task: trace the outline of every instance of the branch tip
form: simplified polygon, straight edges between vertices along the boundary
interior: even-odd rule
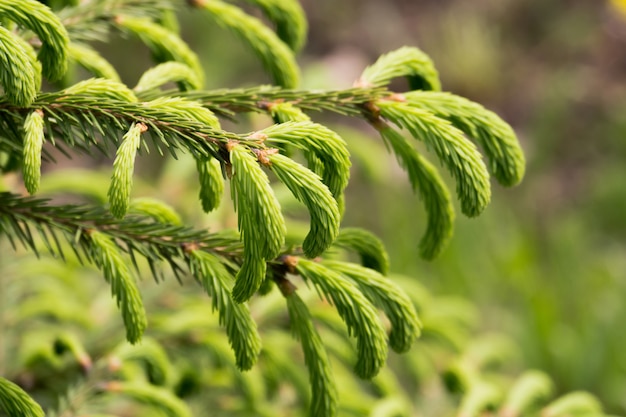
[[[257,157],[258,160],[262,165],[267,166],[271,166],[271,162],[267,155],[271,155],[279,153],[278,149],[274,148],[270,148],[270,149],[261,150],[257,149],[253,149],[253,151]]]
[[[255,140],[261,143],[265,142],[268,138],[268,135],[264,133],[260,132],[255,132],[249,136],[248,135],[248,139],[253,140]]]
[[[139,128],[140,132],[140,133],[144,133],[148,130],[148,126],[144,123],[143,122],[139,122],[135,125]]]
[[[400,93],[394,93],[386,97],[385,98],[385,99],[398,102],[406,102],[406,98],[404,94]]]
[[[200,245],[196,242],[192,242],[188,243],[184,243],[181,245],[183,250],[186,254],[191,254],[191,253],[200,249]]]
[[[380,115],[380,109],[375,103],[370,101],[362,105],[363,110],[363,115],[367,120],[377,131],[381,131],[386,125],[386,124]]]
[[[271,112],[273,107],[279,104],[285,103],[285,99],[280,98],[272,101],[263,100],[257,103],[257,105],[260,109],[269,111]]]
[[[295,274],[296,272],[296,267],[298,263],[299,258],[297,256],[289,255],[285,255],[280,258],[283,263],[287,268],[288,273]]]
[[[229,140],[226,144],[225,146],[227,151],[230,152],[231,152],[233,148],[239,144],[239,141],[235,140]]]
[[[358,88],[369,88],[374,87],[374,85],[362,77],[358,78],[353,84],[353,87]]]

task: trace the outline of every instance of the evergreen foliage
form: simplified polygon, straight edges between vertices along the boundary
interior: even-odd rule
[[[516,185],[524,175],[524,156],[511,127],[495,114],[462,97],[443,92],[433,61],[418,48],[404,47],[387,54],[365,70],[354,87],[336,91],[299,91],[295,53],[303,47],[307,23],[297,1],[248,0],[265,15],[272,27],[233,4],[218,0],[122,0],[37,2],[0,0],[0,83],[0,149],[4,176],[21,170],[25,190],[7,185],[0,195],[0,233],[14,250],[20,276],[36,275],[31,253],[41,258],[43,278],[31,292],[18,279],[0,278],[13,296],[7,327],[2,328],[3,350],[17,358],[0,364],[0,371],[24,387],[0,376],[0,411],[10,416],[44,415],[41,407],[27,394],[30,377],[32,396],[59,415],[113,415],[122,396],[139,410],[157,410],[170,417],[201,415],[209,406],[233,415],[282,415],[291,407],[312,416],[353,415],[408,415],[421,404],[388,367],[388,344],[407,364],[412,385],[439,378],[440,356],[449,366],[443,377],[452,392],[459,387],[459,398],[441,391],[446,403],[462,417],[500,408],[503,416],[522,416],[540,408],[544,416],[599,415],[602,407],[587,393],[572,393],[547,405],[552,384],[548,376],[532,371],[513,382],[489,369],[508,349],[490,341],[476,358],[467,335],[469,311],[433,298],[416,283],[400,285],[389,273],[389,259],[380,241],[367,230],[340,228],[351,164],[349,146],[335,131],[311,120],[310,112],[327,111],[362,119],[375,127],[427,208],[426,229],[418,251],[428,260],[439,254],[452,234],[454,207],[447,187],[436,167],[399,129],[422,141],[453,178],[463,214],[476,217],[490,201],[489,169],[502,185]],[[203,91],[204,71],[197,56],[178,34],[175,9],[188,6],[235,33],[258,56],[277,87]],[[203,212],[217,211],[228,184],[239,230],[205,230],[162,201],[148,198],[133,199],[137,155],[155,151],[177,165],[189,154],[196,173],[194,193]],[[146,69],[134,89],[123,84],[116,70],[89,43],[116,32],[138,38],[152,53],[156,66]],[[42,160],[52,164],[56,153],[115,156],[106,196],[101,189],[102,179],[85,175],[79,185],[70,172],[57,178],[57,185],[43,186],[49,174],[41,174]],[[94,317],[79,296],[90,293],[88,265],[94,265],[104,277],[121,314],[127,342],[110,337],[115,319]],[[159,282],[172,274],[183,283],[191,275],[211,299],[178,295],[179,288],[164,295],[151,294],[137,278],[149,273]],[[294,241],[279,182],[309,211],[309,229]],[[219,118],[232,118],[245,111],[266,114],[269,126],[254,132],[236,133],[222,129]],[[80,65],[95,76],[68,86],[58,85],[71,65]],[[388,89],[390,81],[407,76],[411,91],[401,94]],[[286,404],[280,390],[287,383],[297,397]],[[309,382],[288,355],[303,359]],[[84,197],[74,204],[64,202],[65,192]],[[343,252],[356,252],[361,263],[350,262]],[[72,382],[54,386],[58,374]],[[474,142],[482,147],[489,161],[485,164]],[[284,338],[290,328],[299,346]],[[25,196],[48,189],[46,198]],[[96,301],[101,291],[91,292]]]

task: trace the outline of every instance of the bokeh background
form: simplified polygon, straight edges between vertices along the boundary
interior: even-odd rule
[[[504,332],[519,344],[524,367],[543,369],[553,376],[560,392],[583,389],[596,393],[613,413],[626,415],[626,140],[626,3],[621,0],[550,0],[536,1],[514,0],[304,0],[310,24],[309,42],[299,59],[303,69],[303,88],[348,88],[363,69],[383,53],[404,45],[419,46],[432,57],[440,72],[444,89],[470,98],[497,112],[513,125],[527,154],[527,175],[522,185],[508,190],[494,184],[493,203],[480,218],[469,220],[459,216],[452,244],[438,260],[427,262],[417,258],[417,242],[424,228],[424,212],[392,158],[381,157],[381,145],[365,123],[327,115],[313,115],[317,119],[333,125],[350,142],[355,153],[355,165],[348,194],[346,224],[371,228],[383,239],[390,253],[394,271],[408,274],[438,294],[456,294],[470,299],[482,310],[483,330]],[[207,72],[207,88],[252,86],[268,81],[256,59],[233,37],[189,11],[183,15],[183,36],[201,56]],[[140,63],[149,59],[144,47],[130,44],[123,50],[106,51],[126,82],[132,86],[147,65],[126,66],[130,57]],[[264,123],[253,117],[232,130],[246,131],[246,124]]]

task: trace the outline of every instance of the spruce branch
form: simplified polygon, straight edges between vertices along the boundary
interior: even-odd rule
[[[110,204],[111,212],[115,217],[120,218],[126,214],[130,201],[130,197],[132,186],[136,153],[141,143],[140,137],[147,129],[146,125],[140,123],[132,125],[124,137],[120,146],[117,151],[113,167],[113,172],[108,194]]]
[[[461,130],[469,137],[475,140],[483,149],[488,159],[491,172],[502,185],[511,186],[520,182],[524,175],[525,163],[523,152],[512,128],[496,114],[486,109],[479,104],[458,96],[449,93],[437,92],[414,91],[404,94],[404,98],[414,106],[429,111],[437,116],[448,120],[456,127]]]
[[[158,341],[149,337],[145,337],[140,344],[133,345],[124,343],[117,346],[113,351],[110,356],[109,362],[114,362],[122,365],[115,367],[118,374],[125,374],[124,367],[132,363],[139,363],[143,365],[149,381],[152,385],[161,386],[166,386],[171,383],[175,372],[175,369],[169,358],[165,349]]]
[[[413,190],[418,193],[424,205],[427,216],[427,228],[419,244],[420,255],[426,259],[434,259],[443,249],[451,238],[453,232],[454,210],[447,187],[434,166],[429,162],[405,139],[403,135],[380,119],[376,119],[370,123],[376,128],[387,145],[391,148],[401,167],[406,170]]]
[[[117,145],[121,133],[125,133],[133,123],[142,123],[147,126],[154,146],[163,155],[163,146],[169,152],[175,154],[176,149],[184,148],[195,155],[219,157],[218,147],[224,147],[229,140],[245,140],[245,136],[219,130],[192,119],[186,109],[179,109],[174,115],[171,108],[127,101],[134,97],[131,90],[114,87],[113,81],[101,79],[97,82],[85,82],[85,89],[81,86],[74,86],[67,90],[57,93],[41,94],[31,107],[42,111],[46,120],[46,137],[55,145],[60,141],[74,150],[89,153],[94,147],[104,152],[112,144]],[[21,119],[17,109],[8,103],[0,101],[0,118],[7,126],[7,135],[18,144],[22,141],[19,131]],[[249,146],[258,147],[261,145],[253,143],[245,143]],[[142,140],[142,148],[148,145]]]
[[[308,26],[307,21],[300,3],[296,0],[245,0],[248,2],[259,7],[268,18],[275,26],[278,37],[290,47],[295,52],[299,52],[305,44]]]
[[[364,229],[356,228],[342,228],[333,245],[356,252],[360,256],[362,265],[367,268],[372,269],[386,276],[389,271],[389,257],[385,248],[381,240],[372,233]]]
[[[217,159],[209,157],[196,157],[196,167],[198,172],[200,185],[199,196],[203,211],[207,213],[212,211],[219,207],[224,192],[225,184],[223,177],[221,164]]]
[[[201,66],[198,57],[178,35],[159,25],[148,19],[136,18],[118,15],[115,19],[115,23],[122,29],[139,37],[150,49],[158,62],[173,61],[180,62],[186,65],[192,70],[195,77],[202,86],[204,78],[204,71]]]
[[[265,261],[273,259],[278,256],[285,239],[286,229],[285,223],[279,204],[269,183],[267,176],[261,168],[253,154],[239,144],[234,143],[230,146],[230,161],[232,165],[231,184],[232,197],[238,216],[238,225],[244,245],[244,262],[236,278],[236,283],[233,289],[233,298],[238,302],[247,301],[260,287],[262,282],[265,277],[266,267]]]
[[[69,59],[83,67],[90,73],[99,78],[104,78],[119,82],[121,82],[119,75],[113,66],[96,51],[86,44],[83,43],[71,42],[68,47]]]
[[[90,257],[103,273],[106,281],[110,283],[113,296],[117,299],[117,305],[121,310],[126,330],[126,338],[132,344],[139,342],[147,324],[147,320],[142,300],[130,268],[122,256],[119,248],[111,238],[95,230],[87,230],[86,234],[90,243]]]
[[[164,224],[169,224],[177,226],[182,226],[183,222],[178,213],[174,209],[174,208],[162,201],[154,198],[146,197],[138,198],[130,200],[129,209],[129,213],[150,218],[156,222]]]
[[[310,166],[313,172],[319,175],[330,190],[335,199],[340,203],[344,190],[348,183],[350,173],[349,169],[351,165],[349,154],[345,141],[333,131],[322,125],[306,121],[288,122],[269,127],[258,132],[266,137],[265,142],[290,145],[301,150],[307,154],[313,154],[322,166]]]
[[[428,111],[405,104],[402,98],[390,100],[379,100],[376,105],[381,115],[395,124],[408,130],[414,138],[425,142],[428,147],[433,150],[448,169],[457,182],[457,195],[461,203],[461,208],[464,214],[471,217],[479,215],[489,202],[491,194],[491,190],[488,173],[481,156],[474,145],[464,137],[463,133],[446,120],[437,117]]]
[[[295,197],[306,205],[310,214],[310,230],[303,243],[303,250],[306,256],[313,258],[322,254],[332,243],[339,233],[340,217],[339,206],[327,186],[322,183],[322,179],[316,174],[286,156],[275,153],[267,155],[267,163],[282,183],[286,185]]]
[[[172,10],[172,0],[89,0],[80,2],[77,5],[63,8],[58,14],[70,37],[74,41],[86,42],[107,40],[112,28],[115,28],[115,20],[117,16],[126,16],[134,18],[156,20],[164,15],[162,14]]]
[[[419,336],[421,325],[414,307],[411,301],[401,288],[397,286],[394,282],[371,269],[345,262],[328,260],[323,262],[323,265],[330,269],[350,278],[358,287],[363,294],[371,301],[373,305],[381,309],[387,316],[391,322],[390,345],[395,352],[402,353],[408,351]]]
[[[9,416],[22,417],[43,417],[44,413],[42,409],[25,391],[15,384],[0,376],[0,410]]]
[[[331,373],[330,364],[324,345],[321,338],[313,325],[312,318],[305,304],[295,291],[286,291],[285,296],[288,308],[292,333],[301,342],[307,368],[308,368],[311,394],[311,402],[309,410],[309,416],[335,416],[337,412],[337,390]]]
[[[304,111],[326,111],[344,115],[359,116],[362,112],[362,105],[371,101],[386,97],[392,94],[384,88],[360,87],[341,90],[318,91],[285,89],[269,86],[262,86],[245,89],[221,89],[206,91],[193,91],[182,93],[174,91],[166,92],[166,94],[183,96],[192,100],[198,101],[216,113],[229,115],[241,112],[266,112],[272,109],[272,104],[289,103]]]
[[[20,38],[4,27],[0,25],[0,67],[2,70],[0,73],[0,82],[4,90],[5,96],[9,102],[18,106],[27,106],[34,100],[40,88],[41,82],[41,65],[37,60],[34,51],[27,42]]]
[[[143,382],[128,382],[113,381],[106,383],[102,388],[105,393],[121,394],[162,412],[169,417],[191,417],[192,414],[187,404],[177,397],[169,390],[162,388]]]
[[[457,416],[460,417],[465,417],[478,416],[488,411],[496,408],[502,396],[502,392],[493,384],[481,381],[472,385],[464,395],[459,406]]]
[[[188,65],[178,62],[170,61],[155,66],[143,73],[134,89],[137,94],[148,92],[170,82],[175,82],[180,86],[182,91],[192,90],[196,90],[202,87],[201,81],[192,69]]]
[[[106,98],[113,100],[117,100],[130,103],[137,102],[137,98],[132,90],[122,83],[111,79],[103,78],[92,78],[76,83],[56,94],[63,94],[65,98],[69,98],[73,96],[99,98],[101,99]]]
[[[300,108],[296,107],[293,103],[289,102],[284,102],[278,100],[272,103],[267,103],[265,106],[276,123],[284,123],[290,121],[310,121],[310,117],[303,112]]]
[[[143,105],[149,108],[161,110],[177,117],[181,119],[197,121],[213,129],[218,130],[220,129],[220,124],[218,119],[212,111],[202,106],[197,102],[178,97],[161,97],[150,101],[144,102]]]
[[[587,392],[581,391],[576,391],[564,395],[553,401],[544,407],[541,411],[541,415],[547,417],[564,417],[574,415],[602,415],[602,406],[597,398],[593,395]]]
[[[393,78],[404,77],[408,79],[410,90],[432,90],[437,91],[441,89],[438,72],[429,56],[417,48],[413,47],[403,47],[383,55],[372,65],[365,69],[361,77],[357,82],[357,85],[364,86],[386,86]]]
[[[35,110],[26,117],[24,124],[23,166],[24,180],[26,188],[30,194],[34,194],[38,189],[40,184],[41,170],[41,156],[44,140],[44,126],[43,113],[39,110]]]
[[[325,298],[334,305],[347,327],[349,335],[354,336],[357,340],[357,361],[354,371],[361,378],[372,378],[377,374],[385,362],[387,354],[386,334],[372,304],[352,281],[347,279],[335,271],[330,269],[319,263],[299,257],[295,264],[295,270],[308,282],[314,285],[320,296]]]
[[[133,259],[137,252],[152,264],[163,262],[168,263],[176,275],[183,271],[179,262],[186,257],[185,248],[192,244],[203,250],[212,251],[217,255],[236,260],[241,258],[243,248],[237,237],[221,233],[212,233],[202,230],[195,230],[188,227],[159,223],[143,216],[130,215],[123,219],[115,219],[106,209],[95,207],[68,205],[51,205],[47,200],[22,197],[8,193],[0,193],[0,226],[14,247],[19,243],[37,253],[39,249],[39,241],[50,252],[62,258],[68,247],[75,251],[80,260],[90,261],[90,242],[84,231],[97,231],[121,243],[117,247],[127,253]],[[160,278],[162,272],[158,269],[152,269],[156,279]],[[70,245],[66,246],[61,243],[66,240]]]
[[[237,367],[242,370],[248,370],[255,364],[261,349],[261,342],[256,323],[253,319],[246,304],[236,303],[231,297],[231,288],[233,277],[225,267],[223,259],[213,254],[197,250],[192,250],[193,246],[188,246],[188,258],[190,273],[200,281],[207,294],[211,297],[213,310],[218,310],[220,324],[225,327],[229,342],[235,353]]]
[[[276,34],[258,19],[245,13],[238,7],[231,5],[219,0],[188,0],[190,5],[199,9],[221,26],[230,29],[248,45],[261,60],[265,68],[269,73],[276,84],[286,88],[295,88],[299,82],[299,69],[292,52],[286,44],[278,38]]]
[[[38,58],[42,65],[43,75],[51,81],[57,81],[64,75],[67,69],[69,36],[64,26],[56,15],[46,6],[35,0],[0,0],[0,16],[8,20],[14,21],[18,26],[30,30],[37,35],[41,43]]]

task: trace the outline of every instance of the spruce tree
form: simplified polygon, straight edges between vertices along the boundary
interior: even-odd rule
[[[421,414],[475,416],[492,409],[507,417],[541,414],[546,417],[602,414],[596,398],[579,391],[551,401],[552,380],[540,371],[529,371],[516,378],[492,369],[512,356],[511,341],[497,336],[470,337],[476,318],[472,307],[463,302],[432,296],[414,279],[390,275],[389,259],[380,240],[367,230],[341,227],[351,163],[351,148],[333,129],[314,121],[319,112],[336,113],[370,125],[405,172],[411,186],[424,205],[424,231],[414,251],[427,260],[438,256],[452,236],[455,203],[438,166],[449,172],[462,213],[470,218],[481,214],[491,198],[490,176],[506,187],[520,183],[524,174],[524,156],[512,128],[494,113],[465,98],[443,91],[436,68],[427,54],[412,46],[387,53],[367,67],[353,85],[340,90],[312,91],[299,89],[299,70],[294,56],[304,46],[308,24],[297,0],[247,0],[264,19],[222,0],[48,0],[0,0],[0,149],[5,191],[0,194],[0,236],[3,244],[0,376],[0,416],[65,416],[164,415],[181,417],[195,415],[366,415],[389,416]],[[260,60],[274,84],[242,89],[205,90],[201,61],[179,35],[176,11],[186,7],[234,33]],[[93,46],[115,34],[139,39],[155,58],[134,87],[123,84],[115,68]],[[161,180],[152,185],[153,197],[135,198],[137,158],[150,152],[167,160]],[[42,163],[53,167],[59,154],[77,157],[110,156],[114,160],[106,177],[96,170],[42,172]],[[236,214],[236,228],[203,226],[193,208],[209,213],[227,206]],[[222,123],[246,113],[265,115],[266,127],[249,133],[222,128]],[[110,317],[92,268],[106,281],[120,317]],[[183,181],[181,201],[164,198],[166,181]],[[68,84],[67,71],[80,66],[93,77]],[[392,91],[389,84],[398,77],[407,79],[408,91]],[[156,289],[137,279],[150,275],[160,284]],[[302,225],[301,209],[308,213],[308,225]],[[118,323],[125,328],[125,341],[117,331]],[[192,192],[194,208],[186,207]]]

